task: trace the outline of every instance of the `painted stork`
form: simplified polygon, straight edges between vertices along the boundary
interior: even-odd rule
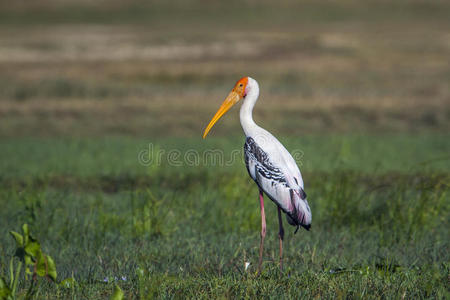
[[[296,233],[300,225],[309,231],[311,225],[312,215],[306,197],[303,180],[299,169],[294,159],[286,149],[274,136],[254,122],[252,115],[252,111],[259,95],[259,86],[256,80],[249,77],[243,77],[238,81],[204,131],[203,138],[205,138],[212,127],[230,108],[240,100],[244,99],[240,112],[240,122],[246,136],[244,147],[244,156],[247,169],[250,176],[258,185],[262,224],[259,257],[258,273],[261,273],[264,240],[266,233],[266,227],[263,192],[277,205],[278,211],[279,233],[280,270],[282,270],[283,262],[283,245],[284,231],[282,221],[281,212],[285,213],[289,224],[297,227],[295,233]]]

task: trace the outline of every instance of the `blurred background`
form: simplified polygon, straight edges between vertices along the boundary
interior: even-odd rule
[[[70,277],[77,282],[66,289],[44,280],[36,281],[37,298],[108,298],[116,281],[129,298],[177,297],[204,298],[367,298],[445,298],[448,293],[450,203],[448,193],[450,178],[450,2],[417,0],[233,1],[179,0],[170,1],[80,0],[0,1],[0,277],[9,278],[9,261],[15,252],[9,229],[18,231],[26,222],[46,253],[55,259],[58,281]],[[302,154],[298,158],[313,215],[312,231],[295,231],[285,223],[285,274],[279,274],[276,207],[266,199],[267,234],[262,277],[256,278],[260,222],[257,186],[249,179],[241,158],[223,167],[203,159],[204,151],[219,150],[227,159],[245,143],[236,106],[213,129],[205,141],[201,137],[203,130],[237,80],[248,75],[260,82],[261,94],[254,111],[254,121],[274,134],[291,151]],[[183,154],[198,152],[198,164],[186,164]],[[178,165],[168,162],[168,151],[180,151]],[[22,276],[18,288],[23,296],[29,284]],[[157,152],[162,155],[161,163],[154,163]]]
[[[36,1],[2,1],[0,5],[0,136],[92,136],[118,134],[146,136],[169,135],[198,136],[213,113],[237,80],[243,76],[251,76],[260,82],[262,99],[255,108],[255,119],[277,134],[301,135],[320,132],[387,132],[448,131],[450,103],[449,30],[449,3],[445,1],[195,1],[69,1],[40,0]],[[227,117],[214,130],[216,134],[241,133],[236,117]]]

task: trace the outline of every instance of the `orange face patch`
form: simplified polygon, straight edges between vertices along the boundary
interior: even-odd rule
[[[246,87],[248,83],[248,77],[244,77],[237,81],[237,82],[234,88],[233,87],[233,91],[239,94],[241,98],[245,96],[245,93]]]

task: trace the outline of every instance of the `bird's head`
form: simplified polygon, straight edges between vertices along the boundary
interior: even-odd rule
[[[250,87],[249,82],[249,77],[243,77],[237,81],[234,87],[222,104],[204,131],[203,138],[205,138],[210,130],[213,126],[231,107],[242,99],[246,97]]]

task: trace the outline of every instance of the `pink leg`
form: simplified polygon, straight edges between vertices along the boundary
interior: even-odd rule
[[[278,207],[278,212],[279,230],[279,245],[280,263],[280,271],[282,271],[283,267],[283,245],[284,233],[284,229],[282,224],[282,220],[281,211],[280,207]]]
[[[263,251],[263,246],[266,233],[266,226],[265,213],[264,206],[263,193],[260,189],[259,196],[261,212],[261,219],[262,223],[261,236],[260,244],[259,259],[258,274],[261,274],[262,259]]]

